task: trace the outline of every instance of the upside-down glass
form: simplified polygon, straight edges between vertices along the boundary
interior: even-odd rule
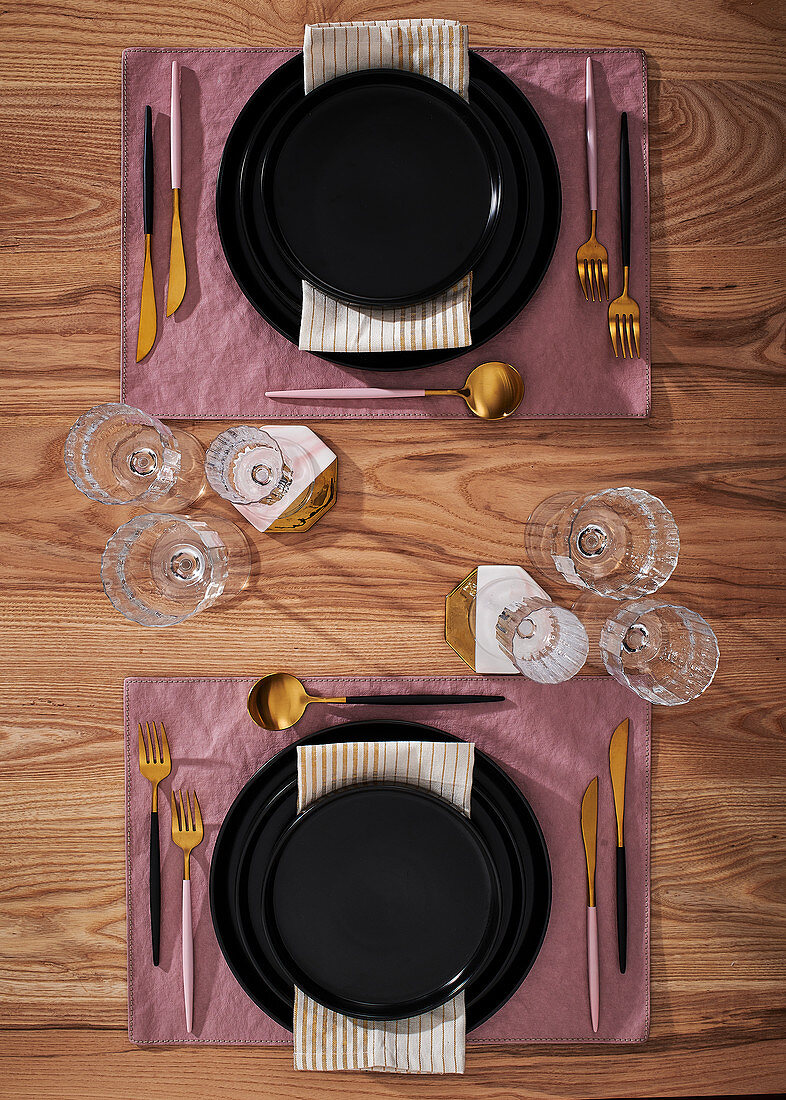
[[[700,615],[684,607],[670,605],[653,600],[641,599],[622,606],[613,617],[607,619],[601,631],[600,646],[604,664],[609,674],[643,698],[655,704],[676,705],[685,703],[701,695],[712,682],[719,662],[719,646],[714,632]]]
[[[498,644],[524,676],[539,683],[555,684],[571,679],[581,670],[587,658],[589,647],[587,635],[580,621],[569,611],[541,598],[528,598],[516,602],[505,608],[497,621],[496,633]]]
[[[210,444],[205,459],[205,469],[209,483],[219,495],[235,504],[245,505],[258,504],[272,505],[283,499],[291,488],[293,479],[292,463],[272,436],[260,428],[244,425],[231,428],[221,434]]]
[[[78,490],[91,499],[107,504],[137,504],[153,511],[176,511],[193,503],[201,494],[205,485],[203,447],[190,433],[171,429],[155,418],[138,409],[118,403],[95,406],[84,414],[72,427],[66,441],[64,455],[67,473]]]
[[[551,576],[559,574],[569,583],[615,599],[628,599],[653,593],[667,581],[677,564],[680,546],[677,526],[671,513],[659,499],[640,489],[621,487],[578,496],[571,493],[558,494],[542,502],[529,517],[525,531],[525,547],[532,564]]]
[[[239,593],[247,584],[250,573],[250,552],[245,537],[235,525],[222,517],[161,514],[146,514],[134,518],[119,528],[108,541],[102,557],[101,574],[104,589],[112,604],[127,618],[142,625],[159,626],[173,625],[211,606],[221,597],[227,599]]]

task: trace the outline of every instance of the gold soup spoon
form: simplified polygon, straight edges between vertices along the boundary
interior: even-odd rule
[[[312,703],[342,704],[373,703],[380,705],[437,705],[502,702],[505,698],[497,695],[441,694],[426,695],[408,694],[348,696],[342,697],[315,697],[308,694],[300,680],[288,673],[278,672],[264,676],[254,684],[249,693],[247,703],[248,713],[255,723],[266,730],[279,731],[290,728],[296,724],[303,715],[308,705]]]
[[[525,389],[522,377],[516,368],[509,364],[500,362],[484,362],[473,369],[460,389],[427,390],[423,389],[389,389],[354,387],[331,389],[268,391],[266,397],[288,400],[308,399],[313,400],[358,400],[457,396],[463,399],[472,413],[482,419],[491,420],[504,419],[516,411],[523,400]]]

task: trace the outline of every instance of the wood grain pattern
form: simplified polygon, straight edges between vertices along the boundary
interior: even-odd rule
[[[0,272],[2,541],[0,545],[0,641],[4,686],[0,701],[0,1069],[8,1095],[121,1098],[172,1089],[195,1100],[211,1097],[419,1096],[632,1095],[780,1091],[786,1089],[786,759],[784,677],[784,369],[786,365],[786,210],[783,204],[786,11],[776,0],[631,0],[619,6],[562,0],[454,0],[439,13],[467,20],[474,44],[575,46],[636,45],[648,51],[652,172],[653,414],[649,422],[557,421],[510,424],[335,422],[315,425],[340,457],[340,503],[306,538],[256,536],[253,585],[234,607],[209,612],[172,631],[147,631],[119,619],[99,590],[98,554],[110,532],[131,512],[92,504],[73,490],[62,469],[62,445],[70,423],[89,405],[117,397],[119,352],[119,58],[129,45],[299,45],[304,21],[385,17],[391,9],[354,0],[128,0],[12,0],[0,13]],[[463,666],[442,640],[442,598],[476,562],[522,560],[522,525],[532,506],[552,490],[638,484],[665,497],[679,521],[684,549],[667,594],[704,612],[718,631],[723,656],[715,685],[695,705],[654,715],[652,1039],[640,1048],[513,1046],[471,1050],[464,1081],[294,1074],[289,1050],[200,1049],[136,1050],[126,1041],[122,682],[128,675],[246,674],[285,664],[308,673],[462,673]],[[434,15],[431,2],[402,0],[397,15]],[[207,442],[222,425],[199,425],[196,433]]]

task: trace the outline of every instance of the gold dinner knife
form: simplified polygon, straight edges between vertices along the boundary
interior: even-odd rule
[[[172,66],[170,124],[171,176],[173,204],[168,292],[166,312],[167,317],[172,316],[183,301],[186,288],[186,270],[180,216],[181,158],[180,78],[179,61],[173,60]]]
[[[153,152],[152,111],[149,105],[145,109],[144,150],[143,165],[143,222],[145,242],[145,251],[136,360],[138,363],[147,356],[154,344],[156,333],[156,311],[151,256],[151,242],[153,223]]]
[[[620,972],[624,974],[626,970],[627,936],[627,908],[626,869],[623,828],[625,787],[629,726],[629,719],[625,719],[616,729],[612,736],[609,749],[609,758],[616,816],[617,832],[616,867],[617,899],[617,927],[619,964]]]
[[[595,876],[597,832],[598,779],[597,775],[589,784],[582,799],[581,810],[581,827],[586,859],[588,883],[587,934],[588,979],[592,1027],[593,1032],[597,1032],[599,1016],[599,966],[597,912],[595,901]]]

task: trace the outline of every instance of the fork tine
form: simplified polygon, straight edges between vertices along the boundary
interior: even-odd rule
[[[151,762],[156,763],[157,759],[156,753],[157,747],[157,743],[155,737],[151,735],[150,727],[148,721],[145,724],[146,737],[149,745],[150,759]]]
[[[580,283],[586,300],[590,300],[589,299],[586,283],[585,264],[583,260],[577,260],[578,272]]]
[[[599,261],[596,260],[592,262],[592,270],[595,284],[597,291],[597,300],[598,302],[602,301],[600,274],[600,266]]]
[[[180,830],[180,825],[174,788],[170,791],[171,803],[171,826],[173,835]]]
[[[188,831],[194,831],[194,823],[191,804],[191,797],[188,789],[186,789],[185,796],[185,801],[187,816],[187,827]]]
[[[632,324],[636,353],[636,358],[641,358],[640,349],[640,323],[634,314],[632,317]]]
[[[152,728],[153,740],[157,757],[157,761],[160,765],[163,761],[163,758],[160,741],[160,737],[158,731],[157,724],[155,721],[151,724]]]
[[[609,326],[610,334],[615,356],[615,359],[619,357],[617,341],[617,319],[615,315],[609,314]]]
[[[200,806],[198,801],[196,789],[193,793],[194,801],[194,807],[196,828],[199,833],[203,833],[203,823]]]
[[[179,818],[181,831],[186,831],[188,826],[183,805],[183,794],[182,789],[178,792],[179,802]]]
[[[625,315],[623,314],[618,314],[618,323],[620,334],[620,345],[622,349],[623,358],[627,358],[627,338]]]
[[[638,358],[636,350],[636,345],[634,340],[633,327],[633,323],[634,319],[632,314],[627,317],[627,319],[629,354],[631,359]]]
[[[148,764],[147,748],[144,739],[141,721],[138,725],[139,731],[139,757],[140,767],[144,764]]]
[[[603,283],[605,291],[605,298],[607,302],[609,299],[609,286],[608,279],[609,269],[607,260],[603,260],[601,263],[601,270]]]
[[[171,759],[170,752],[165,729],[163,722],[160,722],[160,728],[163,754],[162,759],[165,766],[171,766]]]

